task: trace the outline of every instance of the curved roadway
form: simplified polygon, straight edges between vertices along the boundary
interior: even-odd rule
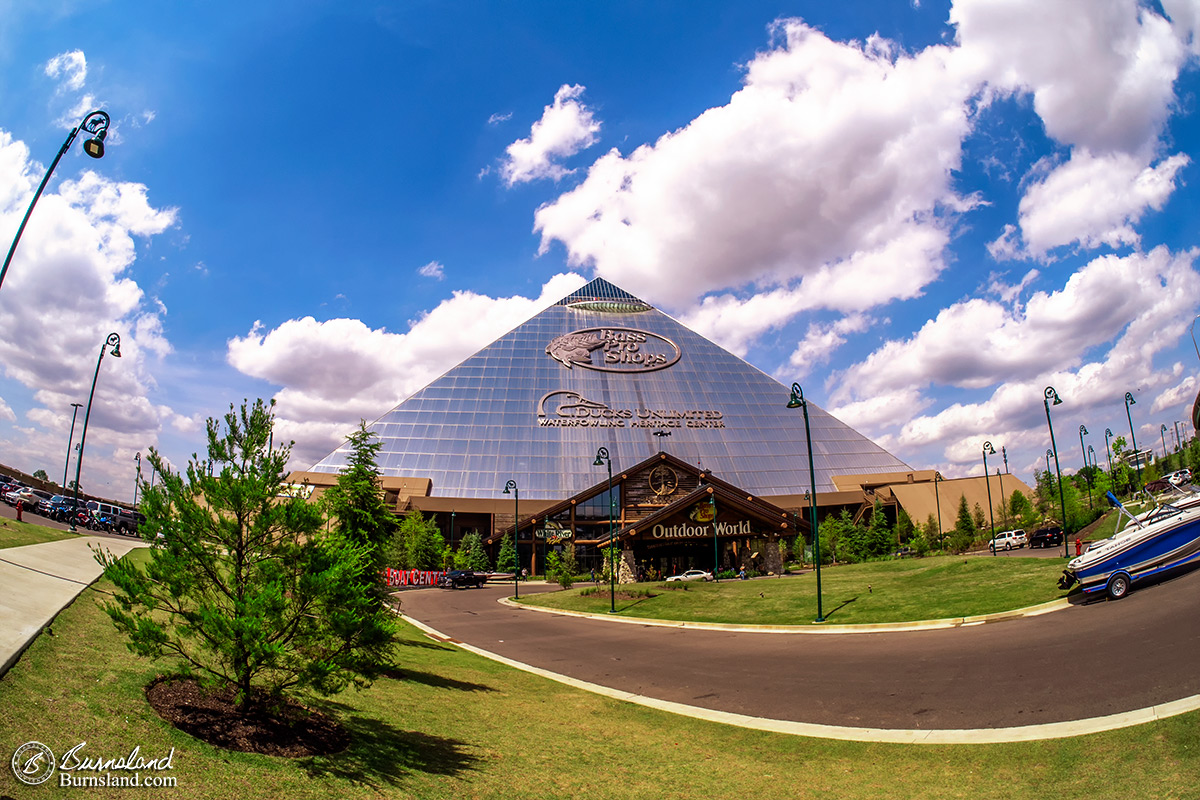
[[[511,585],[454,591],[430,589],[402,593],[402,612],[457,641],[552,673],[646,697],[738,715],[823,725],[902,730],[949,730],[1004,728],[1089,719],[1142,709],[1200,694],[1200,570],[1159,584],[1140,588],[1119,602],[1094,601],[1041,616],[1002,620],[954,629],[827,635],[751,633],[656,627],[542,613],[500,605],[498,599],[511,595]]]

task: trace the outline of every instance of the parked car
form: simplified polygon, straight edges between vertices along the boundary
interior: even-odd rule
[[[463,570],[452,570],[443,575],[438,584],[445,588],[455,589],[470,586],[481,588],[488,578],[486,573]]]
[[[667,582],[680,581],[692,581],[696,580],[713,581],[713,573],[698,569],[692,569],[680,574],[667,577]]]
[[[113,526],[116,532],[126,535],[137,535],[140,527],[145,521],[144,515],[139,512],[123,508],[118,508],[116,518]]]
[[[51,493],[43,490],[33,489],[32,493],[34,497],[33,504],[28,509],[39,515],[49,517],[51,500],[55,496]]]
[[[1012,530],[999,533],[993,538],[989,544],[990,550],[994,551],[1002,549],[1007,551],[1016,548],[1022,548],[1029,542],[1028,538],[1023,530]]]
[[[1185,468],[1169,474],[1167,478],[1169,482],[1175,485],[1190,483],[1192,479],[1191,471],[1187,468]]]
[[[34,494],[34,490],[28,487],[22,486],[5,493],[4,498],[7,503],[13,506],[17,506],[18,502],[22,503],[24,509],[31,510],[41,498]]]
[[[1036,547],[1041,548],[1061,545],[1063,542],[1063,532],[1060,526],[1045,526],[1037,530],[1029,536],[1029,545],[1031,549]]]
[[[57,521],[66,523],[69,522],[76,507],[76,501],[73,495],[56,495],[52,498],[51,505],[50,517]],[[79,505],[83,505],[83,501],[79,501]]]

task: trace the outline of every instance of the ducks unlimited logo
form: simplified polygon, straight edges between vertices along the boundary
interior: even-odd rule
[[[675,342],[657,334],[630,328],[590,328],[576,331],[556,337],[546,348],[546,353],[569,369],[578,366],[586,369],[609,372],[644,372],[664,369],[678,362],[683,351]]]

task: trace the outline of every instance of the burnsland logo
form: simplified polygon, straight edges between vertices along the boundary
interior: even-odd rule
[[[586,369],[609,372],[643,372],[664,369],[678,362],[681,356],[681,348],[673,341],[654,333],[628,328],[594,328],[580,330],[554,338],[544,351],[568,369],[578,366]]]

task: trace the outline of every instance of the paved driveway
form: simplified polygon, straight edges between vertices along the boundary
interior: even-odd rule
[[[459,591],[428,589],[402,593],[404,613],[458,640],[508,658],[588,682],[664,700],[751,716],[832,725],[902,729],[1002,728],[1091,718],[1140,709],[1200,693],[1200,628],[1195,615],[1200,603],[1200,570],[1157,585],[1138,589],[1119,602],[1093,601],[1046,615],[945,630],[836,635],[741,633],[642,626],[554,615],[499,605],[499,598],[511,595],[511,585]]]

